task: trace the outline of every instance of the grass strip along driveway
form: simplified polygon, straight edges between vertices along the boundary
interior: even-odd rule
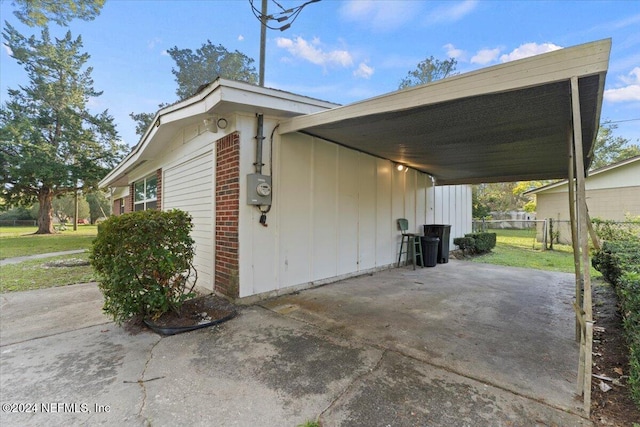
[[[535,242],[535,230],[487,230],[497,234],[497,241],[496,246],[490,253],[472,258],[473,262],[528,268],[551,271],[575,273],[572,247],[570,245],[554,244],[554,250],[542,250],[541,242]],[[591,267],[591,276],[595,278],[601,277],[600,272]]]
[[[20,291],[68,285],[89,282],[94,280],[94,273],[88,261],[88,253],[59,256],[43,259],[28,260],[16,264],[0,266],[0,292]],[[79,226],[77,231],[68,230],[52,235],[34,235],[36,227],[0,227],[0,259],[72,250],[89,249],[97,233],[97,226]]]

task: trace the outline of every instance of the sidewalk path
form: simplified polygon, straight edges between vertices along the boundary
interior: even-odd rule
[[[66,255],[77,254],[86,252],[85,248],[78,250],[74,250],[57,252],[25,256],[3,259],[5,260],[0,260],[0,266],[15,264],[28,260],[49,258],[57,256]]]

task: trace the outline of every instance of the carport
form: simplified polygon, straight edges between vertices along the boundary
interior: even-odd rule
[[[599,125],[603,93],[612,40],[606,39],[499,65],[322,112],[293,118],[281,124],[280,133],[300,132],[373,155],[429,174],[440,185],[547,179],[567,179],[574,184],[569,186],[574,254],[576,291],[574,305],[576,312],[576,337],[581,342],[577,386],[577,393],[583,396],[584,411],[589,413],[591,381],[591,347],[593,326],[588,246],[589,222],[585,194],[585,177],[588,170]]]

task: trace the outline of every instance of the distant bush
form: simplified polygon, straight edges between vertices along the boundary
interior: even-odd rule
[[[625,333],[629,347],[629,363],[630,367],[629,382],[632,398],[640,406],[640,240],[604,241],[602,247],[592,258],[592,265],[603,274],[604,278],[613,285],[618,297]]]
[[[98,225],[98,235],[94,242],[90,258],[92,265],[99,276],[99,287],[105,298],[104,311],[111,315],[118,324],[136,315],[155,318],[170,310],[179,313],[182,302],[194,296],[192,292],[195,285],[193,278],[195,271],[192,264],[194,254],[193,241],[189,234],[192,227],[191,218],[187,213],[177,210],[165,212],[156,210],[147,210],[111,217]]]
[[[473,254],[480,254],[488,252],[496,246],[497,237],[496,233],[482,232],[472,233],[464,235],[466,237],[454,238],[453,243],[459,246],[464,253]]]

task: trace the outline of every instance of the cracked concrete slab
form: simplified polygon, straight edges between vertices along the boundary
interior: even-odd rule
[[[21,342],[0,347],[0,387],[2,391],[2,403],[14,402],[25,404],[34,404],[30,413],[13,413],[2,411],[0,422],[2,426],[102,425],[143,425],[143,419],[138,416],[142,403],[143,393],[137,381],[141,378],[151,349],[160,338],[152,333],[143,333],[132,336],[116,325],[98,325]]]
[[[143,413],[152,425],[295,426],[314,419],[337,398],[350,383],[373,368],[380,358],[382,351],[330,335],[302,323],[288,319],[258,307],[249,307],[242,310],[234,320],[209,329],[165,338],[157,345],[144,378],[161,378],[145,384],[148,398]]]
[[[587,426],[591,423],[576,415],[552,409],[548,406],[474,380],[420,362],[393,352],[386,352],[382,361],[374,371],[358,380],[334,405],[320,416],[321,425],[334,426],[390,426],[397,427],[422,426],[481,427],[504,426]]]
[[[435,268],[389,270],[269,300],[261,303],[265,307],[333,333],[398,352],[433,365],[513,392],[567,411],[582,414],[581,401],[575,399],[579,347],[574,338],[574,312],[572,307],[574,280],[571,274],[495,266],[452,260],[447,264],[440,264]]]
[[[94,325],[110,323],[110,318],[102,313],[103,299],[102,294],[95,283],[87,283],[46,289],[0,294],[0,342],[3,346],[9,344],[83,328]]]

